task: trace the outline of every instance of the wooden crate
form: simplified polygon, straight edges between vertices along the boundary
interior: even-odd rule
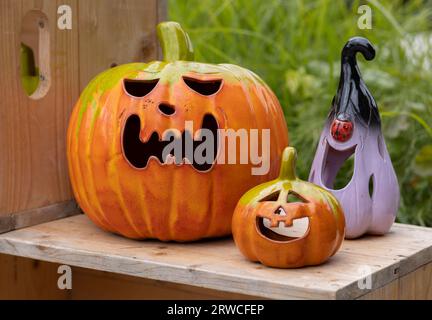
[[[77,212],[69,184],[65,146],[65,136],[69,115],[82,90],[93,76],[113,65],[137,61],[146,61],[156,58],[158,49],[156,42],[155,27],[158,22],[164,19],[165,1],[145,0],[1,0],[0,5],[0,105],[0,217],[0,233],[70,215]],[[22,89],[20,77],[20,45],[22,41],[34,49],[36,60],[43,66],[41,83],[50,86],[45,95],[39,99],[31,99]],[[71,8],[72,29],[59,29],[57,22],[63,12],[57,13],[60,5],[67,5]],[[31,11],[45,18],[27,20],[27,14]],[[50,50],[45,50],[48,42]]]
[[[110,299],[167,299],[250,298],[291,299],[432,299],[432,228],[395,224],[388,235],[377,237],[369,236],[354,240],[346,240],[338,253],[323,265],[298,269],[275,269],[247,261],[239,252],[230,238],[211,240],[183,244],[132,240],[101,231],[84,214],[54,221],[0,235],[0,298]],[[64,291],[57,288],[57,264],[72,265],[72,290]]]

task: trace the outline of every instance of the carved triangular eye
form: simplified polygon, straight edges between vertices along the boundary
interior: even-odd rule
[[[291,190],[291,191],[288,192],[287,199],[287,203],[298,203],[298,202],[302,203],[306,203],[309,202],[297,193]]]
[[[277,201],[279,196],[280,192],[278,189],[277,191],[275,191],[266,196],[260,200],[258,201],[261,202],[266,202],[273,201]]]
[[[201,80],[188,77],[183,77],[183,79],[185,83],[189,88],[198,93],[202,95],[209,96],[219,91],[220,88],[222,84],[222,80],[218,79],[214,80]]]
[[[151,92],[156,86],[159,80],[159,79],[146,80],[136,79],[124,79],[124,87],[126,92],[131,96],[140,98],[145,96]]]

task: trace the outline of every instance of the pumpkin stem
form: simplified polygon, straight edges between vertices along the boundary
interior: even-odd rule
[[[286,147],[283,152],[282,157],[280,171],[279,175],[279,179],[288,180],[293,180],[297,179],[296,172],[296,165],[297,153],[295,148],[293,147]]]
[[[194,61],[194,54],[192,44],[188,35],[182,28],[180,24],[176,22],[170,21],[158,23],[157,30],[157,35],[162,49],[163,55],[163,60],[167,62],[171,62],[180,60],[187,61]]]

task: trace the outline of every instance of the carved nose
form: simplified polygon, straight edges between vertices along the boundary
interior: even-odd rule
[[[160,112],[165,115],[169,116],[174,114],[175,112],[175,108],[174,106],[167,103],[160,103],[158,107]]]
[[[353,133],[353,123],[350,121],[344,121],[336,119],[332,122],[331,129],[331,134],[334,139],[340,142],[344,142],[350,139]]]

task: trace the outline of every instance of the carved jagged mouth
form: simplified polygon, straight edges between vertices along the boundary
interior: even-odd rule
[[[208,155],[206,153],[209,148],[200,148],[200,153],[206,158],[203,162],[201,158],[196,160],[195,152],[198,146],[204,143],[208,143],[202,134],[194,140],[191,132],[184,130],[180,136],[170,135],[169,130],[162,134],[172,137],[164,141],[158,132],[154,131],[146,142],[142,142],[139,137],[141,129],[140,119],[138,115],[131,115],[126,121],[123,132],[122,141],[123,154],[131,165],[136,168],[141,169],[146,167],[148,162],[151,157],[157,158],[161,164],[170,164],[174,163],[178,165],[189,164],[199,171],[206,171],[210,169],[215,162],[219,143],[218,130],[218,124],[214,116],[210,114],[206,114],[203,119],[201,129],[209,129],[213,136],[212,152]],[[173,140],[177,144],[181,145],[181,150],[176,151],[172,149],[163,160],[163,151]],[[190,151],[186,150],[186,140],[190,141],[192,147]]]
[[[279,222],[278,226],[274,227],[271,227],[271,223],[269,219],[261,217],[257,217],[256,223],[260,233],[267,238],[272,240],[286,242],[295,240],[303,237],[308,234],[309,228],[309,218],[305,217],[292,220],[292,226],[285,226],[284,222],[282,221]]]

